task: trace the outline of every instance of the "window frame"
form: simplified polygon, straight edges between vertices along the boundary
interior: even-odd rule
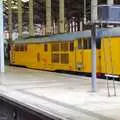
[[[78,49],[83,49],[83,39],[79,39],[78,42]]]
[[[89,37],[87,38],[83,38],[83,49],[91,49],[92,47],[91,42],[91,38]]]
[[[59,42],[52,42],[51,45],[51,51],[54,52],[59,52],[60,50],[60,46],[61,46]],[[56,46],[57,46],[57,47],[56,48]]]
[[[73,52],[74,50],[74,41],[70,41],[69,46],[70,44],[69,48],[70,52]]]
[[[46,43],[44,43],[44,52],[48,52],[48,44]]]
[[[60,43],[60,47],[62,52],[66,52],[69,51],[69,42],[67,41],[63,41]]]

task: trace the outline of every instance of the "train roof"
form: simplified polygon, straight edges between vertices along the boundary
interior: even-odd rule
[[[36,36],[24,38],[20,40],[16,40],[13,42],[18,43],[34,43],[45,42],[60,41],[71,41],[77,39],[86,38],[90,38],[91,36],[91,30],[87,30],[82,32],[78,31],[80,32],[75,32],[60,34],[51,35],[47,36]],[[116,27],[114,28],[105,28],[97,29],[96,36],[96,38],[109,37],[116,37],[120,36],[120,27]]]

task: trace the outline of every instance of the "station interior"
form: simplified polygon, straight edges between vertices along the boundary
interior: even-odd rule
[[[120,0],[0,0],[0,74],[0,120],[89,120],[120,120],[120,116],[119,112],[120,108],[120,67],[119,63],[120,57],[120,4]]]

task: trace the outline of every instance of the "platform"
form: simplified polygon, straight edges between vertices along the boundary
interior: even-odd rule
[[[35,70],[28,69],[24,68],[10,67],[6,67],[6,72],[2,74],[0,74],[0,96],[4,97],[12,101],[29,108],[37,112],[39,112],[57,120],[57,119],[66,120],[120,120],[120,113],[119,115],[120,107],[120,83],[116,80],[117,96],[108,97],[107,94],[106,81],[101,79],[97,79],[97,91],[96,93],[92,93],[90,92],[91,88],[91,83],[90,79],[92,78],[78,76],[76,75],[71,75],[59,73],[50,72]],[[110,81],[110,87],[111,95],[113,95],[113,92],[112,81]]]

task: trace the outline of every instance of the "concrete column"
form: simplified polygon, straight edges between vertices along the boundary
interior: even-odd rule
[[[9,35],[9,40],[12,41],[12,10],[11,6],[12,6],[11,0],[8,0],[8,23]]]
[[[65,20],[64,16],[65,18],[64,13],[64,0],[59,0],[59,13],[60,11],[59,16],[59,23],[60,29],[60,33],[64,33],[65,31]]]
[[[53,21],[53,34],[57,33],[56,32],[56,24],[54,19]]]
[[[73,19],[72,24],[72,28],[73,30],[71,31],[75,32],[75,21]]]
[[[77,33],[78,29],[78,23],[76,21],[75,25],[76,29],[75,27]]]
[[[34,35],[34,27],[33,14],[33,0],[29,0],[29,35],[32,36]]]
[[[97,6],[98,0],[91,0],[91,22],[95,22],[96,21],[98,16],[97,13]]]
[[[69,22],[66,17],[65,22],[65,28],[64,32],[69,32]]]
[[[113,5],[114,4],[114,0],[107,0],[107,4],[109,5]]]
[[[69,25],[70,27],[70,32],[72,32],[72,25],[71,21]]]
[[[46,33],[49,34],[51,33],[51,0],[46,0]]]
[[[114,0],[107,0],[107,5],[113,5],[114,4]],[[114,25],[107,25],[107,27],[114,27]]]
[[[92,92],[96,92],[96,25],[95,27],[94,23],[97,19],[97,2],[99,1],[95,0],[91,0],[91,15],[92,29],[92,37],[91,41],[92,47],[92,73],[91,86]]]
[[[4,72],[4,38],[3,25],[3,0],[0,0],[0,72]]]
[[[80,21],[80,31],[83,31],[83,23],[84,22]]]
[[[18,29],[19,37],[22,37],[22,1],[20,0],[18,0]]]
[[[86,15],[87,17],[86,12],[86,0],[84,0],[84,24],[86,24]]]

